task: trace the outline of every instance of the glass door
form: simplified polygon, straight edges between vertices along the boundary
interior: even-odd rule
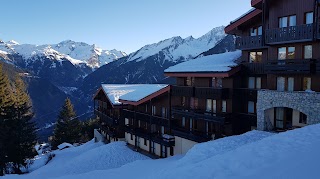
[[[275,127],[279,129],[283,129],[284,127],[284,116],[285,112],[284,114],[285,109],[283,108],[275,108],[275,120],[276,124],[275,122],[276,126]]]

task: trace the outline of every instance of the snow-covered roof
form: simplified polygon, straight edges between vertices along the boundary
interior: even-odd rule
[[[164,84],[102,84],[102,88],[105,93],[108,97],[110,101],[113,105],[117,105],[121,104],[120,99],[123,100],[137,102],[150,95],[156,92],[169,86],[170,85]]]
[[[179,73],[184,72],[188,73],[193,72],[226,72],[232,69],[230,68],[236,66],[237,66],[236,60],[241,56],[241,51],[238,50],[238,51],[222,53],[223,54],[217,54],[213,55],[205,56],[192,60],[178,64],[169,68],[164,71],[167,73]]]

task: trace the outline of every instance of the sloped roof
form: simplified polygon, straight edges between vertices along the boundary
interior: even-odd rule
[[[241,56],[241,52],[239,49],[238,51],[222,53],[223,54],[216,54],[202,57],[192,60],[178,64],[169,68],[165,70],[165,73],[200,73],[202,72],[211,73],[228,72],[233,67],[237,66],[236,60],[238,60]]]
[[[101,85],[102,89],[107,96],[112,105],[119,105],[122,103],[128,103],[132,102],[136,104],[144,102],[143,101],[143,99],[145,99],[153,94],[154,94],[164,89],[169,90],[169,85],[167,84],[103,84]]]

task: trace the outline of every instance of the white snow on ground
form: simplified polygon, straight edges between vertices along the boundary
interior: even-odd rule
[[[83,179],[92,178],[96,179],[111,178],[179,178],[184,179],[189,178],[193,179],[200,178],[241,178],[245,179],[268,178],[280,178],[289,179],[302,178],[315,179],[320,178],[320,172],[319,168],[320,158],[319,152],[320,148],[320,125],[313,125],[279,134],[275,134],[264,132],[254,131],[238,136],[229,137],[196,145],[184,156],[177,156],[166,159],[158,160],[133,160],[124,165],[114,165],[126,157],[131,157],[139,154],[131,151],[119,150],[116,146],[121,145],[121,142],[107,145],[89,151],[86,146],[95,144],[89,143],[82,147],[88,152],[82,151],[81,155],[70,161],[63,155],[49,163],[49,165],[43,167],[27,175],[19,176],[13,175],[4,177],[5,179],[10,178],[48,178],[58,176],[59,179]],[[71,150],[68,155],[72,155],[74,151]],[[57,169],[62,162],[61,170]],[[108,167],[111,163],[113,167]]]
[[[68,143],[63,143],[57,146],[59,150],[60,149],[61,150],[62,149],[69,148],[73,148],[74,146],[72,144]]]
[[[232,52],[228,52],[220,54],[205,56],[185,62],[176,65],[168,68],[164,71],[168,73],[171,72],[220,72],[224,72],[229,71],[232,67],[237,66],[236,60],[238,60],[241,56],[241,51],[237,50],[239,51]]]
[[[151,160],[151,159],[139,153],[133,151],[125,146],[125,142],[117,142],[106,145],[102,143],[95,143],[91,141],[81,146],[58,151],[60,150],[54,151],[56,155],[48,164],[28,174],[19,176],[17,175],[9,175],[5,177],[12,178],[41,179],[46,178],[53,178],[75,174],[80,174],[96,170],[103,170],[121,167],[126,164],[138,160]]]
[[[168,86],[169,85],[163,84],[131,84],[125,85],[119,84],[115,85],[107,84],[102,84],[102,88],[112,104],[120,104],[119,99],[130,101],[134,101],[136,102],[160,90]]]

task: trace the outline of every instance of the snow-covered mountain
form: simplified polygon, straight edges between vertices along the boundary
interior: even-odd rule
[[[50,59],[59,61],[64,60],[68,60],[74,65],[86,65],[94,69],[118,59],[127,55],[124,52],[113,49],[114,50],[103,50],[94,44],[90,45],[83,42],[76,42],[69,40],[63,41],[57,44],[46,45],[42,45],[20,44],[13,40],[6,42],[0,41],[0,53],[15,54],[21,55],[24,60],[28,63],[32,63],[32,60],[39,59],[33,57],[46,57]]]
[[[178,62],[182,59],[187,60],[195,57],[201,53],[206,51],[213,47],[221,40],[227,35],[224,32],[224,26],[220,26],[213,29],[206,34],[196,39],[191,36],[184,39],[179,36],[170,38],[153,44],[147,45],[143,47],[135,53],[130,54],[126,61],[126,62],[133,61],[141,61],[146,59],[151,56],[158,54],[159,52],[163,52],[165,61]]]

